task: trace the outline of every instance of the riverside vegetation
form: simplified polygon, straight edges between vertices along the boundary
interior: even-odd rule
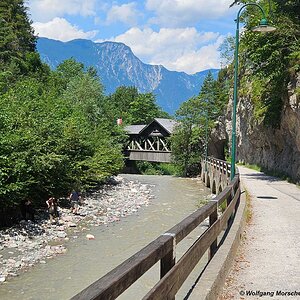
[[[171,117],[156,104],[155,96],[151,93],[141,93],[134,87],[121,86],[112,94],[105,96],[101,79],[93,67],[87,67],[72,59],[65,60],[54,71],[42,62],[35,48],[36,40],[23,0],[3,0],[0,5],[0,104],[1,108],[0,127],[0,226],[8,226],[18,219],[18,207],[22,199],[30,199],[36,208],[42,207],[46,209],[45,200],[52,196],[58,198],[65,196],[73,189],[84,191],[95,188],[122,170],[124,164],[123,147],[127,138],[122,126],[117,126],[116,120],[121,117],[124,125],[133,124],[146,124],[156,117]],[[174,139],[174,166],[147,164],[139,164],[140,172],[160,174],[196,175],[203,149],[203,131],[201,127],[203,120],[203,112],[195,130],[190,117],[186,118],[184,106],[192,108],[193,100],[189,100],[178,112],[178,119],[184,126],[179,126]],[[201,101],[192,116],[202,111],[205,95],[210,93],[209,88],[216,87],[215,101],[210,103],[211,116],[215,113],[213,108],[221,98],[222,79],[219,79],[217,85],[209,73],[200,96]],[[192,128],[195,133],[186,135],[188,139],[183,138],[181,128]],[[212,117],[209,124],[213,126]]]
[[[140,94],[135,87],[119,87],[113,95],[105,96],[100,79],[92,67],[87,68],[72,59],[66,60],[53,71],[47,65],[42,63],[35,49],[36,40],[23,0],[3,0],[0,5],[0,182],[0,226],[9,225],[16,216],[18,205],[22,199],[30,198],[35,207],[45,206],[45,200],[50,196],[59,197],[67,195],[72,189],[87,190],[104,182],[112,175],[116,174],[122,169],[124,162],[122,148],[126,137],[124,131],[116,125],[116,119],[122,117],[127,124],[147,123],[155,117],[163,117],[167,115],[156,104],[154,95],[150,93]]]

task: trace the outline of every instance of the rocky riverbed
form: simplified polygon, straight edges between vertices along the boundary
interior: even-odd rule
[[[5,281],[11,277],[17,276],[23,271],[27,271],[29,268],[38,263],[47,263],[47,259],[52,258],[67,251],[67,241],[71,239],[76,239],[81,232],[88,231],[90,226],[102,226],[112,222],[119,221],[121,218],[134,213],[142,206],[148,205],[152,197],[150,185],[142,184],[136,181],[128,181],[120,176],[116,176],[111,179],[109,183],[105,185],[100,189],[84,197],[77,215],[72,214],[68,208],[59,208],[60,215],[59,220],[56,224],[51,224],[44,212],[38,213],[36,217],[36,223],[29,221],[22,221],[17,225],[11,228],[0,231],[0,283]]]

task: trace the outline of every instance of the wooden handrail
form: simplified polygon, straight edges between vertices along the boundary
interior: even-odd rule
[[[154,265],[159,261],[161,262],[161,278],[157,283],[147,294],[143,299],[175,299],[176,294],[179,289],[206,251],[210,250],[209,260],[214,255],[218,248],[217,239],[220,234],[229,224],[239,203],[240,189],[239,175],[237,174],[225,189],[206,205],[200,208],[163,234],[104,276],[73,297],[72,300],[102,299],[104,300],[115,299]],[[209,218],[209,226],[180,259],[176,264],[176,245],[181,241],[191,232],[203,222],[207,218]],[[226,169],[226,176],[230,177],[230,166],[225,162],[212,158],[208,158],[206,162],[222,173]],[[219,218],[218,214],[218,209],[226,200],[227,206]]]
[[[231,215],[231,211],[234,207],[238,198],[238,194],[237,193],[233,200],[230,204],[230,209],[226,210],[222,217],[218,219],[203,233],[180,259],[176,265],[153,287],[143,299],[145,300],[156,299],[174,299],[177,292],[180,288],[188,276],[205,253],[209,247],[216,239],[220,233],[226,225],[228,220]],[[167,298],[165,297],[167,294]]]
[[[124,291],[139,278],[157,262],[164,257],[167,253],[171,251],[173,247],[173,240],[172,236],[162,235],[156,239],[124,262],[85,289],[71,299],[104,299],[102,300],[114,299]]]

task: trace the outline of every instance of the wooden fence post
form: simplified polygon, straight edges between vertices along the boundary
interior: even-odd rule
[[[234,193],[236,193],[238,189],[240,189],[239,192],[241,195],[240,182],[240,178],[238,178],[238,184],[236,190],[234,190]],[[240,203],[240,195],[236,203],[235,208],[235,210],[236,212]]]
[[[234,189],[235,188],[231,187],[231,192],[229,196],[227,197],[226,201],[227,207],[228,207],[232,200],[234,196]],[[232,213],[231,217],[228,219],[227,224],[227,228],[229,228],[231,224],[233,216],[234,216],[234,213]]]
[[[218,206],[216,201],[215,204],[216,202],[215,209],[210,215],[209,218],[209,225],[210,227],[217,221],[218,217],[218,210],[217,212]],[[208,259],[210,260],[213,257],[217,250],[217,237],[210,246],[209,257]]]
[[[173,245],[172,250],[168,252],[165,256],[161,258],[160,263],[160,279],[162,279],[172,268],[175,264],[176,258],[176,243],[175,234],[166,232],[168,233],[164,233],[163,235],[167,235],[172,236],[173,240]],[[173,297],[169,297],[166,299],[171,300],[175,300],[175,296]]]
[[[175,234],[166,232],[168,233],[166,233],[162,234],[165,235],[172,236],[173,240],[173,245],[172,250],[168,252],[165,256],[161,258],[160,263],[160,278],[163,278],[168,271],[172,269],[172,268],[175,264],[176,256],[176,243]]]

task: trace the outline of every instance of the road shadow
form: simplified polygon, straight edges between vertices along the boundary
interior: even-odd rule
[[[267,175],[266,175],[262,173],[247,173],[245,174],[240,174],[241,176],[246,178],[253,179],[261,180],[271,182],[278,182],[282,181],[282,179]]]
[[[271,196],[255,196],[259,199],[268,200],[279,199],[277,197]]]

